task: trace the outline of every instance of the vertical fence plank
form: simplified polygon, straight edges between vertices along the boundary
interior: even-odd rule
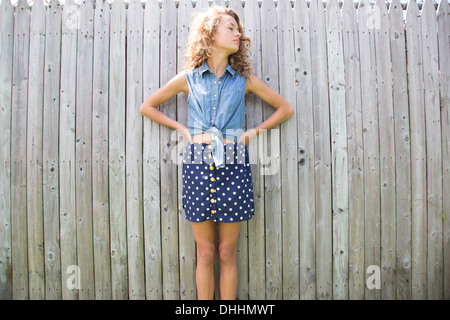
[[[60,239],[59,230],[60,226],[59,209],[59,164],[58,156],[59,148],[59,122],[60,88],[61,26],[61,6],[54,0],[49,5],[47,9],[46,25],[44,83],[43,152],[43,187],[44,219],[45,267],[46,299],[61,299],[61,262]]]
[[[111,270],[109,218],[108,175],[108,110],[109,90],[108,86],[109,72],[109,44],[110,36],[109,32],[110,26],[110,10],[109,5],[105,0],[96,2],[94,22],[94,58],[93,73],[93,107],[92,128],[93,138],[92,142],[93,152],[92,171],[93,205],[93,226],[94,248],[95,293],[96,299],[111,299]]]
[[[316,294],[315,277],[315,210],[314,191],[315,187],[314,176],[314,144],[313,121],[312,86],[311,69],[311,56],[309,11],[305,1],[296,1],[294,9],[294,23],[295,63],[296,99],[297,137],[298,159],[298,175],[299,239],[299,265],[300,299],[314,299]]]
[[[329,65],[328,80],[330,107],[330,121],[332,168],[332,219],[333,233],[332,237],[333,249],[333,299],[348,299],[348,191],[347,138],[346,117],[345,90],[346,86],[345,82],[342,35],[341,11],[338,2],[334,0],[329,0],[327,4],[326,13],[327,47],[328,65]]]
[[[412,299],[426,299],[427,295],[427,269],[426,246],[427,237],[426,232],[427,225],[426,220],[427,209],[426,206],[426,168],[425,113],[423,85],[423,71],[422,67],[423,63],[422,50],[421,24],[418,7],[415,0],[409,0],[406,12],[407,54],[407,66],[408,76],[411,141],[411,186],[412,210]]]
[[[27,113],[29,48],[30,30],[30,9],[26,0],[20,0],[15,8],[14,33],[13,64],[11,123],[11,219],[12,244],[11,248],[13,284],[13,299],[28,299],[29,293],[27,242],[27,196],[26,191],[27,177],[26,173],[27,163],[26,138],[27,140]]]
[[[27,128],[27,226],[29,281],[29,289],[30,299],[40,300],[45,298],[44,246],[43,223],[43,188],[42,173],[43,165],[42,161],[43,137],[43,106],[44,72],[45,42],[45,23],[46,9],[42,1],[34,1],[30,23],[30,45],[28,77],[28,99]]]
[[[177,189],[177,169],[175,164],[172,160],[171,154],[175,139],[176,132],[166,126],[160,126],[160,148],[161,160],[160,164],[161,172],[161,202],[162,208],[161,215],[162,249],[163,273],[163,299],[179,299],[180,295],[179,288],[179,284],[178,227],[177,194],[172,191]],[[174,1],[163,2],[161,16],[161,53],[160,83],[163,85],[176,75],[176,40],[177,12]],[[160,110],[171,118],[176,119],[176,96],[167,101],[160,106]]]
[[[108,118],[109,140],[109,184],[110,226],[111,260],[111,284],[112,298],[116,300],[127,299],[129,290],[128,285],[128,268],[126,216],[126,194],[125,139],[126,109],[124,108],[126,101],[126,10],[124,1],[114,1],[111,8],[110,17],[109,83],[109,114]]]
[[[395,298],[395,268],[396,250],[395,223],[396,219],[395,196],[395,172],[394,119],[392,93],[391,55],[389,37],[389,23],[386,2],[378,0],[374,6],[373,13],[375,16],[374,28],[375,34],[375,52],[377,76],[377,94],[380,129],[379,131],[380,149],[380,170],[381,222],[381,262],[380,266],[381,272],[381,298],[385,300],[391,300]]]
[[[410,129],[408,101],[405,41],[405,33],[403,15],[403,11],[399,0],[394,0],[391,4],[389,9],[390,35],[390,42],[392,66],[392,96],[394,108],[395,148],[396,202],[396,261],[396,281],[395,286],[397,299],[411,299],[411,178],[410,155]]]
[[[127,57],[126,118],[126,182],[127,224],[128,264],[129,276],[129,297],[136,300],[145,298],[145,282],[143,232],[142,197],[143,193],[142,188],[142,117],[137,109],[143,98],[142,88],[143,28],[143,10],[141,1],[134,0],[129,3],[127,14]]]
[[[149,119],[144,119],[143,169],[144,199],[144,226],[145,242],[146,292],[147,299],[162,299],[163,295],[162,288],[162,270],[161,227],[160,223],[161,219],[161,214],[160,171],[160,125]],[[159,88],[160,84],[160,8],[157,0],[147,1],[144,16],[144,45],[143,76],[144,98],[148,96]]]
[[[361,96],[364,103],[363,114],[364,171],[365,209],[365,265],[364,274],[369,266],[380,267],[380,199],[379,160],[379,133],[376,88],[376,70],[374,30],[375,17],[370,2],[366,0],[359,1],[358,16],[359,38],[361,66]],[[379,299],[380,295],[380,291],[366,286],[365,297],[369,299]],[[369,275],[373,272],[369,270]]]
[[[180,263],[180,295],[181,299],[186,299],[191,300],[196,298],[195,272],[196,268],[195,249],[195,241],[191,225],[185,218],[185,213],[182,207],[182,159],[184,151],[189,142],[185,140],[183,135],[178,132],[177,139],[177,157],[178,179],[178,205],[179,227],[179,241]],[[193,5],[191,0],[183,0],[179,2],[178,12],[177,63],[177,72],[180,72],[184,64],[183,60],[185,47],[189,33],[189,28],[192,17]],[[187,126],[188,112],[188,101],[187,96],[183,93],[177,96],[177,120]]]
[[[349,235],[348,260],[348,287],[349,289],[348,298],[360,300],[364,298],[365,279],[364,264],[364,202],[363,145],[362,110],[361,91],[361,79],[360,64],[359,41],[357,25],[357,13],[353,1],[345,0],[342,10],[343,42],[343,46],[346,92],[347,119],[348,177],[348,231]]]
[[[427,156],[426,160],[427,176],[427,240],[427,246],[428,298],[433,300],[442,299],[443,295],[443,276],[442,211],[442,177],[441,128],[439,92],[439,76],[437,34],[436,12],[433,2],[429,0],[425,0],[422,9],[421,17],[423,62],[424,92],[424,104],[426,108],[425,116],[426,118],[426,144]]]
[[[280,148],[281,162],[282,215],[283,267],[283,299],[299,299],[299,266],[298,221],[298,203],[297,198],[298,194],[297,153],[297,133],[296,118],[292,117],[280,125],[281,131],[281,150]],[[280,1],[276,10],[277,15],[279,79],[280,93],[294,108],[296,106],[295,83],[295,66],[294,43],[293,10],[289,1]]]
[[[14,26],[14,9],[10,1],[2,1],[0,8],[0,112],[0,144],[0,300],[7,300],[12,299],[12,276],[11,253],[11,175],[10,165],[11,167],[11,113],[12,81]]]
[[[249,275],[249,299],[254,300],[261,300],[265,298],[265,261],[264,228],[265,219],[264,200],[264,175],[262,175],[262,165],[261,160],[258,155],[263,147],[259,138],[250,141],[248,145],[249,156],[251,167],[254,197],[255,213],[252,219],[248,222],[248,230],[249,264],[250,268]],[[252,54],[251,59],[254,72],[257,77],[261,78],[261,67],[262,63],[261,54],[261,14],[259,6],[256,0],[250,0],[245,2],[245,9],[240,17],[244,19],[244,27],[246,36],[250,38],[252,42],[251,49]],[[247,128],[250,129],[255,127],[263,121],[262,99],[253,94],[246,96],[247,120]],[[235,1],[232,3],[236,4],[239,2]]]
[[[77,257],[77,247],[76,232],[77,228],[76,209],[76,163],[75,154],[76,104],[77,45],[79,18],[78,7],[74,4],[74,0],[67,0],[64,5],[62,19],[61,54],[60,100],[59,129],[59,175],[64,178],[59,181],[60,236],[61,260],[62,299],[71,300],[78,299],[78,283],[74,277],[74,271],[77,272],[78,268],[72,269],[72,266],[78,266]]]
[[[263,169],[265,189],[265,193],[264,197],[265,201],[266,223],[266,299],[282,299],[282,259],[281,216],[281,182],[280,163],[279,124],[268,131],[260,134],[262,140],[265,147],[261,153],[264,158]],[[274,42],[277,37],[277,30],[276,9],[273,0],[262,1],[261,12],[261,21],[264,21],[261,28],[262,64],[262,79],[268,86],[276,91],[279,91],[278,71],[277,46]],[[263,102],[263,119],[265,120],[274,112],[272,107]]]
[[[94,15],[93,2],[86,0],[81,3],[80,10],[78,35],[77,60],[76,107],[76,196],[77,228],[77,241],[78,263],[81,273],[81,278],[79,296],[80,299],[94,299],[95,295],[94,288],[94,270],[92,216],[92,129],[91,125],[92,121],[93,59],[93,25]]]
[[[440,100],[441,114],[442,138],[443,190],[442,194],[446,195],[450,194],[450,115],[450,70],[448,62],[450,59],[449,40],[450,36],[450,21],[449,4],[442,0],[439,5],[437,16],[438,30],[439,67],[440,73]],[[450,197],[444,195],[442,206],[443,232],[443,250],[444,257],[443,268],[444,272],[443,279],[444,292],[443,297],[446,300],[450,299],[450,227],[449,223],[450,213]]]
[[[326,41],[325,18],[322,1],[317,0],[311,2],[310,9],[311,53],[312,74],[314,115],[315,171],[316,229],[316,295],[317,299],[332,299],[332,242],[331,215],[332,211],[331,202],[331,157],[330,152],[331,148],[329,139],[330,135],[330,130],[329,123],[330,117],[328,97],[327,53]]]

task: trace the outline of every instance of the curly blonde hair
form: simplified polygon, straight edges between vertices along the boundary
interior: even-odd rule
[[[251,40],[244,35],[243,25],[241,23],[239,17],[235,11],[225,7],[213,6],[205,10],[201,11],[195,14],[186,46],[184,58],[184,65],[183,69],[198,68],[202,66],[203,62],[213,55],[213,38],[222,15],[226,14],[232,16],[236,21],[241,35],[239,48],[237,52],[230,55],[229,60],[230,66],[241,75],[247,78],[250,76],[250,72],[253,71],[251,63],[249,59]]]

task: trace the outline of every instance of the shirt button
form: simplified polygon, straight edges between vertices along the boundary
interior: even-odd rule
[[[214,214],[217,212],[215,210],[211,210],[211,213]]]
[[[215,203],[215,199],[211,199],[211,203]]]
[[[209,179],[213,182],[216,180],[214,179],[216,178],[212,177]]]
[[[210,189],[210,192],[213,193],[215,192],[215,189]]]

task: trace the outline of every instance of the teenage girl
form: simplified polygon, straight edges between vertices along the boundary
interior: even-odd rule
[[[238,276],[236,255],[237,243],[241,222],[250,219],[254,213],[252,181],[246,144],[262,130],[270,129],[292,116],[294,111],[291,105],[275,91],[268,87],[252,72],[251,63],[248,58],[250,39],[245,36],[238,16],[233,10],[223,7],[213,6],[195,16],[188,41],[184,69],[150,96],[140,107],[140,113],[158,123],[180,131],[191,142],[184,152],[183,169],[183,193],[182,198],[187,220],[191,223],[197,246],[197,260],[196,279],[198,299],[214,299],[214,264],[216,252],[214,230],[214,222],[219,223],[219,234],[218,251],[220,263],[220,299],[236,299]],[[242,132],[245,113],[245,94],[252,92],[277,110],[270,117],[253,129]],[[188,127],[159,111],[157,107],[181,91],[188,95]]]

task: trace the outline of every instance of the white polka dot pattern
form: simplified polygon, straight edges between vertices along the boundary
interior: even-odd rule
[[[183,190],[182,201],[187,220],[194,222],[202,222],[206,220],[211,220],[215,222],[223,222],[228,223],[239,222],[251,219],[254,213],[254,204],[252,178],[247,149],[245,145],[241,143],[228,143],[224,145],[225,161],[225,168],[220,168],[216,167],[212,159],[210,145],[203,143],[193,143],[186,148],[183,161]]]

